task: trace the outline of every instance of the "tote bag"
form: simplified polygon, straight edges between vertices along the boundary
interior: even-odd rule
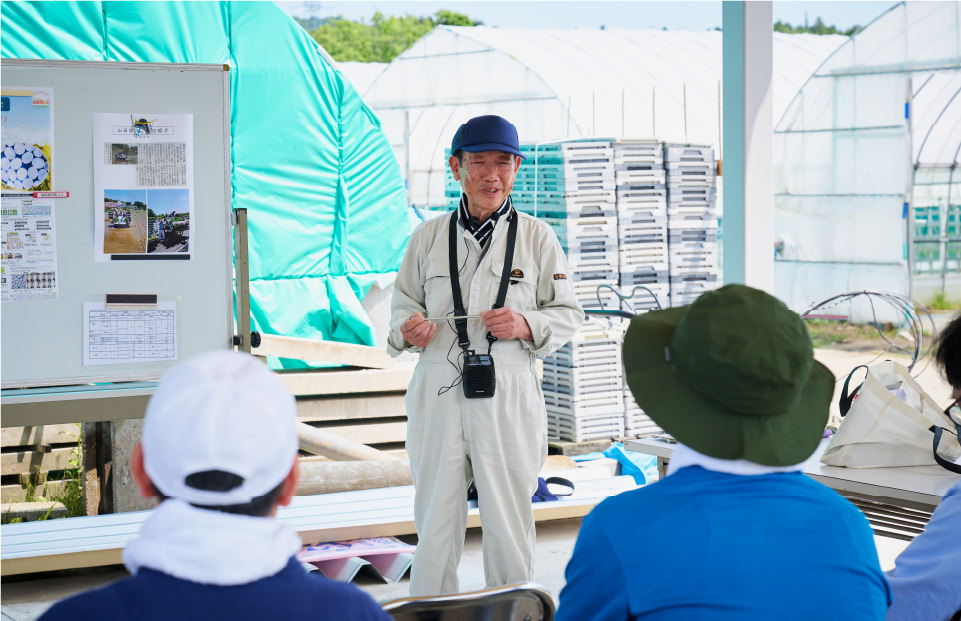
[[[860,468],[932,465],[937,463],[934,450],[935,430],[948,430],[938,434],[939,446],[937,453],[953,463],[961,454],[955,424],[911,376],[904,366],[892,361],[886,361],[867,368],[867,376],[862,385],[852,394],[847,394],[851,377],[860,367],[855,368],[845,382],[839,404],[844,419],[822,455],[821,462],[826,465]]]

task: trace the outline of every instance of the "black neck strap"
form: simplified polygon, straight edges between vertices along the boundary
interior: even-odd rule
[[[459,272],[457,264],[457,232],[458,210],[454,210],[451,215],[449,229],[449,267],[455,317],[462,317],[454,320],[458,337],[458,345],[465,351],[469,350],[470,344],[467,328],[466,312],[463,303],[459,281]],[[498,293],[493,308],[496,309],[504,306],[512,265],[516,239],[518,215],[511,212],[510,217],[504,263]],[[489,344],[489,353],[493,343],[498,339],[488,332],[487,337]]]

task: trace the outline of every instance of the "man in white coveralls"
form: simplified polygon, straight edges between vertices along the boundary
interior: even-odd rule
[[[565,344],[583,323],[583,313],[575,299],[565,254],[549,225],[513,208],[510,195],[522,158],[515,126],[497,115],[479,116],[460,126],[453,139],[449,166],[463,189],[459,207],[451,215],[424,222],[413,233],[394,285],[388,349],[393,356],[407,349],[421,354],[406,396],[408,422],[407,445],[415,487],[415,523],[419,538],[411,575],[411,595],[458,592],[457,568],[464,545],[467,516],[466,491],[471,480],[475,481],[483,530],[484,569],[488,587],[531,579],[535,531],[531,501],[546,454],[546,410],[534,365],[536,356],[546,356]],[[454,270],[460,275],[455,282],[449,276]]]

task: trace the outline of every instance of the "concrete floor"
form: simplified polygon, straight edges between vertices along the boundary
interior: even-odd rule
[[[78,576],[36,578],[28,580],[5,580],[0,591],[0,620],[23,621],[35,619],[55,601],[71,594],[106,584],[127,575],[123,568],[109,568]],[[556,597],[564,584],[564,569],[572,553],[580,523],[580,518],[538,523],[534,580],[548,588]],[[468,533],[465,550],[459,571],[462,591],[484,588],[480,529],[472,529]],[[838,377],[837,391],[839,392],[844,379],[854,366],[885,358],[900,359],[895,356],[877,356],[877,352],[849,352],[834,350],[818,349],[815,356]],[[407,596],[409,584],[407,578],[395,584],[385,584],[361,572],[354,582],[378,601]],[[950,391],[932,364],[921,363],[918,381],[939,403],[947,402]],[[886,570],[892,568],[894,559],[907,544],[901,541],[875,537],[882,568]]]

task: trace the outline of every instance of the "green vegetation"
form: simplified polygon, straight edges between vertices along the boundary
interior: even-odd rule
[[[819,348],[845,345],[850,346],[872,346],[883,347],[884,343],[879,332],[879,327],[868,324],[856,324],[843,321],[834,321],[815,319],[805,320],[814,347]],[[891,324],[882,324],[880,328],[885,337],[892,341],[896,337],[898,332],[897,327]]]
[[[38,466],[33,475],[21,475],[21,484],[25,490],[24,502],[47,502],[52,501],[59,502],[67,508],[67,517],[74,517],[83,516],[85,512],[82,489],[82,452],[80,436],[80,424],[77,424],[78,432],[76,436],[77,444],[71,450],[71,455],[68,461],[68,468],[62,471],[52,473],[59,479],[63,481],[62,492],[58,495],[48,495],[48,473],[41,473]],[[0,517],[0,523],[6,524],[13,523],[19,523],[23,521],[21,517],[11,517],[9,511]],[[45,515],[39,517],[37,521],[49,519],[53,509],[52,505]]]
[[[66,507],[68,517],[76,517],[85,515],[85,509],[82,490],[83,486],[83,462],[80,430],[81,424],[77,423],[77,444],[72,448],[70,459],[68,460],[69,468],[63,471],[64,486],[61,495],[52,499],[60,502]]]
[[[939,311],[956,309],[961,306],[961,302],[950,300],[947,296],[946,291],[936,291],[928,306],[932,310]]]
[[[792,34],[805,33],[820,35],[840,34],[847,36],[852,36],[861,30],[862,26],[853,26],[846,30],[841,30],[832,25],[830,26],[825,25],[819,16],[813,26],[793,26],[788,23],[779,20],[775,22],[773,29],[777,32]]]
[[[341,16],[319,20],[297,20],[333,58],[340,62],[354,61],[365,62],[389,62],[398,55],[409,48],[424,35],[438,25],[467,26],[483,25],[466,15],[446,10],[439,10],[431,17],[416,17],[411,15],[386,17],[380,12],[375,13],[370,24],[348,20]]]

